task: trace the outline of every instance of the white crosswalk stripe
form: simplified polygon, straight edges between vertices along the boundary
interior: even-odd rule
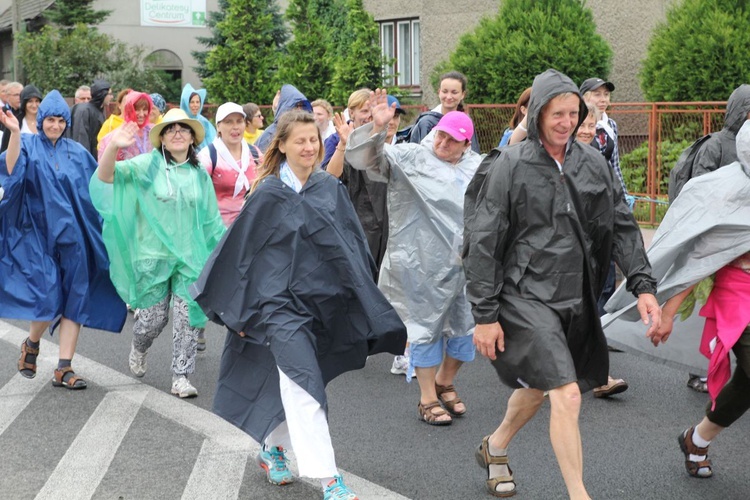
[[[0,390],[0,400],[2,403],[0,406],[0,434],[2,434],[15,420],[34,398],[50,381],[39,375],[33,379],[28,379],[18,373],[6,384]],[[55,361],[51,358],[39,356],[37,360],[38,369],[38,373],[50,373],[55,365]]]
[[[146,395],[144,390],[136,391],[114,391],[107,394],[98,406],[65,454],[37,496],[37,500],[56,500],[60,498],[60,491],[75,492],[71,499],[86,499],[91,498],[106,472],[126,433],[139,410]]]
[[[140,409],[147,409],[205,438],[181,496],[185,500],[212,498],[233,500],[239,497],[248,459],[254,459],[261,447],[242,431],[210,412],[188,403],[97,362],[77,354],[75,358],[76,366],[89,382],[105,389],[106,394],[63,456],[37,496],[37,500],[60,498],[60,492],[64,490],[66,499],[88,499],[93,498]],[[0,390],[0,435],[4,433],[49,382],[49,378],[38,376],[30,381],[17,373]],[[404,500],[408,498],[340,469],[348,484],[361,499]],[[51,373],[59,353],[58,345],[43,339],[38,364],[38,373]],[[28,333],[0,320],[0,339],[16,350]],[[320,485],[318,480],[303,478],[299,480],[319,491]],[[292,471],[297,471],[295,457],[290,453]]]

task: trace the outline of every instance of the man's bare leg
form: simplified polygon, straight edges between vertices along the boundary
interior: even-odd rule
[[[570,383],[549,391],[549,396],[551,405],[550,428],[550,436],[553,448],[567,488],[569,496],[572,500],[586,500],[590,499],[583,483],[583,464],[581,439],[578,421],[581,403],[581,395],[577,383]]]
[[[490,437],[489,442],[492,447],[504,449],[508,447],[512,439],[523,426],[536,414],[544,400],[543,391],[535,389],[517,389],[512,394],[508,401],[505,415],[501,424],[493,433]]]
[[[517,389],[512,394],[508,401],[505,415],[501,424],[489,438],[489,454],[495,456],[506,456],[508,447],[512,439],[517,433],[538,411],[544,400],[543,392],[535,389]],[[511,475],[508,465],[489,465],[488,478],[493,478]],[[495,488],[495,492],[504,493],[509,492],[515,488],[514,483],[499,483]]]

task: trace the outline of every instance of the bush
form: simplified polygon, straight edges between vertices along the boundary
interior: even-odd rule
[[[685,0],[674,4],[667,13],[666,22],[659,25],[652,35],[640,75],[641,87],[647,99],[654,101],[691,101],[726,100],[738,83],[750,81],[750,53],[747,49],[750,44],[750,16],[747,0]]]
[[[504,0],[496,18],[483,18],[475,31],[462,36],[457,47],[447,62],[440,64],[432,76],[432,83],[437,89],[439,75],[447,69],[455,69],[469,76],[470,90],[467,100],[473,103],[515,103],[521,92],[531,84],[535,76],[549,68],[557,69],[578,83],[589,77],[607,78],[611,64],[612,52],[606,41],[597,33],[591,10],[580,0]]]
[[[629,193],[647,193],[648,189],[647,183],[648,161],[649,150],[647,140],[630,152],[620,157],[620,165],[624,181]],[[659,181],[659,192],[663,194],[667,193],[670,172],[684,150],[693,143],[685,138],[680,140],[664,140],[659,145],[659,154],[661,158],[661,169]]]

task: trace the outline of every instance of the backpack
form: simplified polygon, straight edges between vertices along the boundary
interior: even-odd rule
[[[701,149],[703,145],[711,136],[711,134],[707,134],[694,142],[694,143],[683,151],[669,175],[668,196],[669,204],[673,203],[675,199],[679,194],[685,185],[693,176],[693,167],[697,153]]]
[[[432,111],[428,111],[420,114],[412,125],[401,130],[396,133],[396,144],[407,143],[411,142],[411,138],[413,131],[420,121],[426,117],[431,116],[439,118],[443,116],[436,112]]]
[[[209,154],[212,167],[211,175],[211,179],[213,179],[213,175],[217,164],[217,151],[215,146],[212,143],[208,145]],[[258,164],[260,156],[260,151],[257,147],[253,145],[248,145],[253,159],[256,165]]]

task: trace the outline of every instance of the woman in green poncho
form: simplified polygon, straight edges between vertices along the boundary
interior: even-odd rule
[[[181,109],[172,109],[150,132],[149,137],[155,150],[125,161],[115,162],[118,149],[133,145],[137,129],[136,123],[128,123],[118,129],[103,153],[97,170],[90,183],[92,200],[103,219],[103,237],[111,262],[110,275],[121,298],[136,308],[133,341],[129,358],[130,371],[137,377],[143,377],[147,367],[145,357],[148,349],[167,324],[170,299],[173,299],[173,381],[171,392],[181,398],[197,396],[197,391],[186,378],[194,372],[198,334],[208,320],[188,293],[188,288],[198,277],[207,258],[222,236],[224,229],[211,180],[196,158],[196,146],[204,139],[204,130],[199,122],[189,118]]]

